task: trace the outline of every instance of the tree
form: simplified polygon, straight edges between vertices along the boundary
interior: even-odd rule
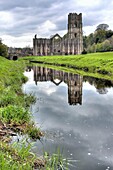
[[[103,30],[108,31],[106,30],[110,27],[109,26],[108,24],[99,24],[96,29],[96,31],[99,30]]]
[[[3,45],[2,41],[0,41],[0,56],[2,56],[6,58],[7,58],[8,54],[8,48],[4,43]]]
[[[103,47],[102,43],[97,43],[96,46],[96,52],[102,52],[103,51]]]
[[[83,36],[83,47],[86,48],[87,48],[87,36]]]
[[[109,40],[105,40],[103,43],[104,52],[105,51],[110,51],[111,47],[110,41]]]
[[[87,43],[87,47],[89,44],[92,45],[95,43],[94,38],[94,34],[92,33],[87,37],[87,42],[86,40]]]
[[[98,29],[94,34],[94,40],[96,44],[99,43],[103,42],[106,38],[106,31],[101,29]]]
[[[113,33],[113,31],[112,30],[108,30],[107,32],[106,30],[106,38],[108,38],[112,37]]]
[[[84,36],[83,39],[83,47],[88,53],[97,52],[113,51],[113,31],[111,30],[107,30],[109,26],[106,24],[102,24],[98,25],[94,33],[89,34],[88,36]]]

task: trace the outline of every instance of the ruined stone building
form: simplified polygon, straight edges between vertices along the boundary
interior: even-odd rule
[[[49,39],[45,38],[37,38],[37,34],[33,39],[33,55],[37,56],[48,55],[68,55],[81,54],[83,50],[83,43],[82,26],[82,16],[81,12],[80,14],[73,13],[69,13],[68,18],[68,29],[67,34],[66,34],[62,37],[58,34],[56,34]]]
[[[63,82],[65,82],[67,84],[68,90],[68,103],[71,105],[82,104],[82,87],[83,77],[77,74],[69,73],[67,73],[63,71],[59,71],[48,68],[41,67],[35,66],[33,66],[34,76],[34,80],[37,86],[39,82],[44,82],[49,81],[53,82],[56,86],[58,86]],[[57,80],[59,81],[56,81]]]

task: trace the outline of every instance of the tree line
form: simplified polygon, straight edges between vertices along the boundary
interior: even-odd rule
[[[1,38],[0,40],[0,56],[7,57],[8,55],[8,48],[4,43],[3,45]]]
[[[113,51],[113,31],[108,29],[109,26],[106,24],[101,24],[99,25],[98,25],[95,31],[87,36],[83,36],[83,45],[84,49],[83,53],[87,53],[88,51],[88,53],[101,52]]]

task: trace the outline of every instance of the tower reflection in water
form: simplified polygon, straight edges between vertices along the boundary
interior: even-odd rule
[[[56,86],[60,85],[61,82],[63,82],[67,84],[68,88],[68,103],[71,105],[82,104],[82,87],[83,77],[77,74],[69,73],[67,73],[63,71],[59,71],[48,68],[43,67],[33,66],[34,76],[34,80],[37,86],[38,81],[39,82],[50,81],[54,83]],[[58,79],[59,81],[57,82],[54,80]]]

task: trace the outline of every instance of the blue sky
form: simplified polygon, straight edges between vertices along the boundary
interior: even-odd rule
[[[32,47],[32,40],[35,34],[39,37],[47,37],[47,38],[56,33],[59,33],[62,37],[67,31],[67,21],[68,13],[74,12],[78,13],[82,13],[83,17],[83,32],[86,36],[95,30],[97,25],[104,23],[109,25],[109,29],[113,29],[113,22],[112,18],[113,14],[113,0],[66,0],[68,1],[62,0],[29,0],[25,1],[21,0],[0,0],[0,36],[5,44],[9,46],[18,47],[23,47],[28,46]]]

